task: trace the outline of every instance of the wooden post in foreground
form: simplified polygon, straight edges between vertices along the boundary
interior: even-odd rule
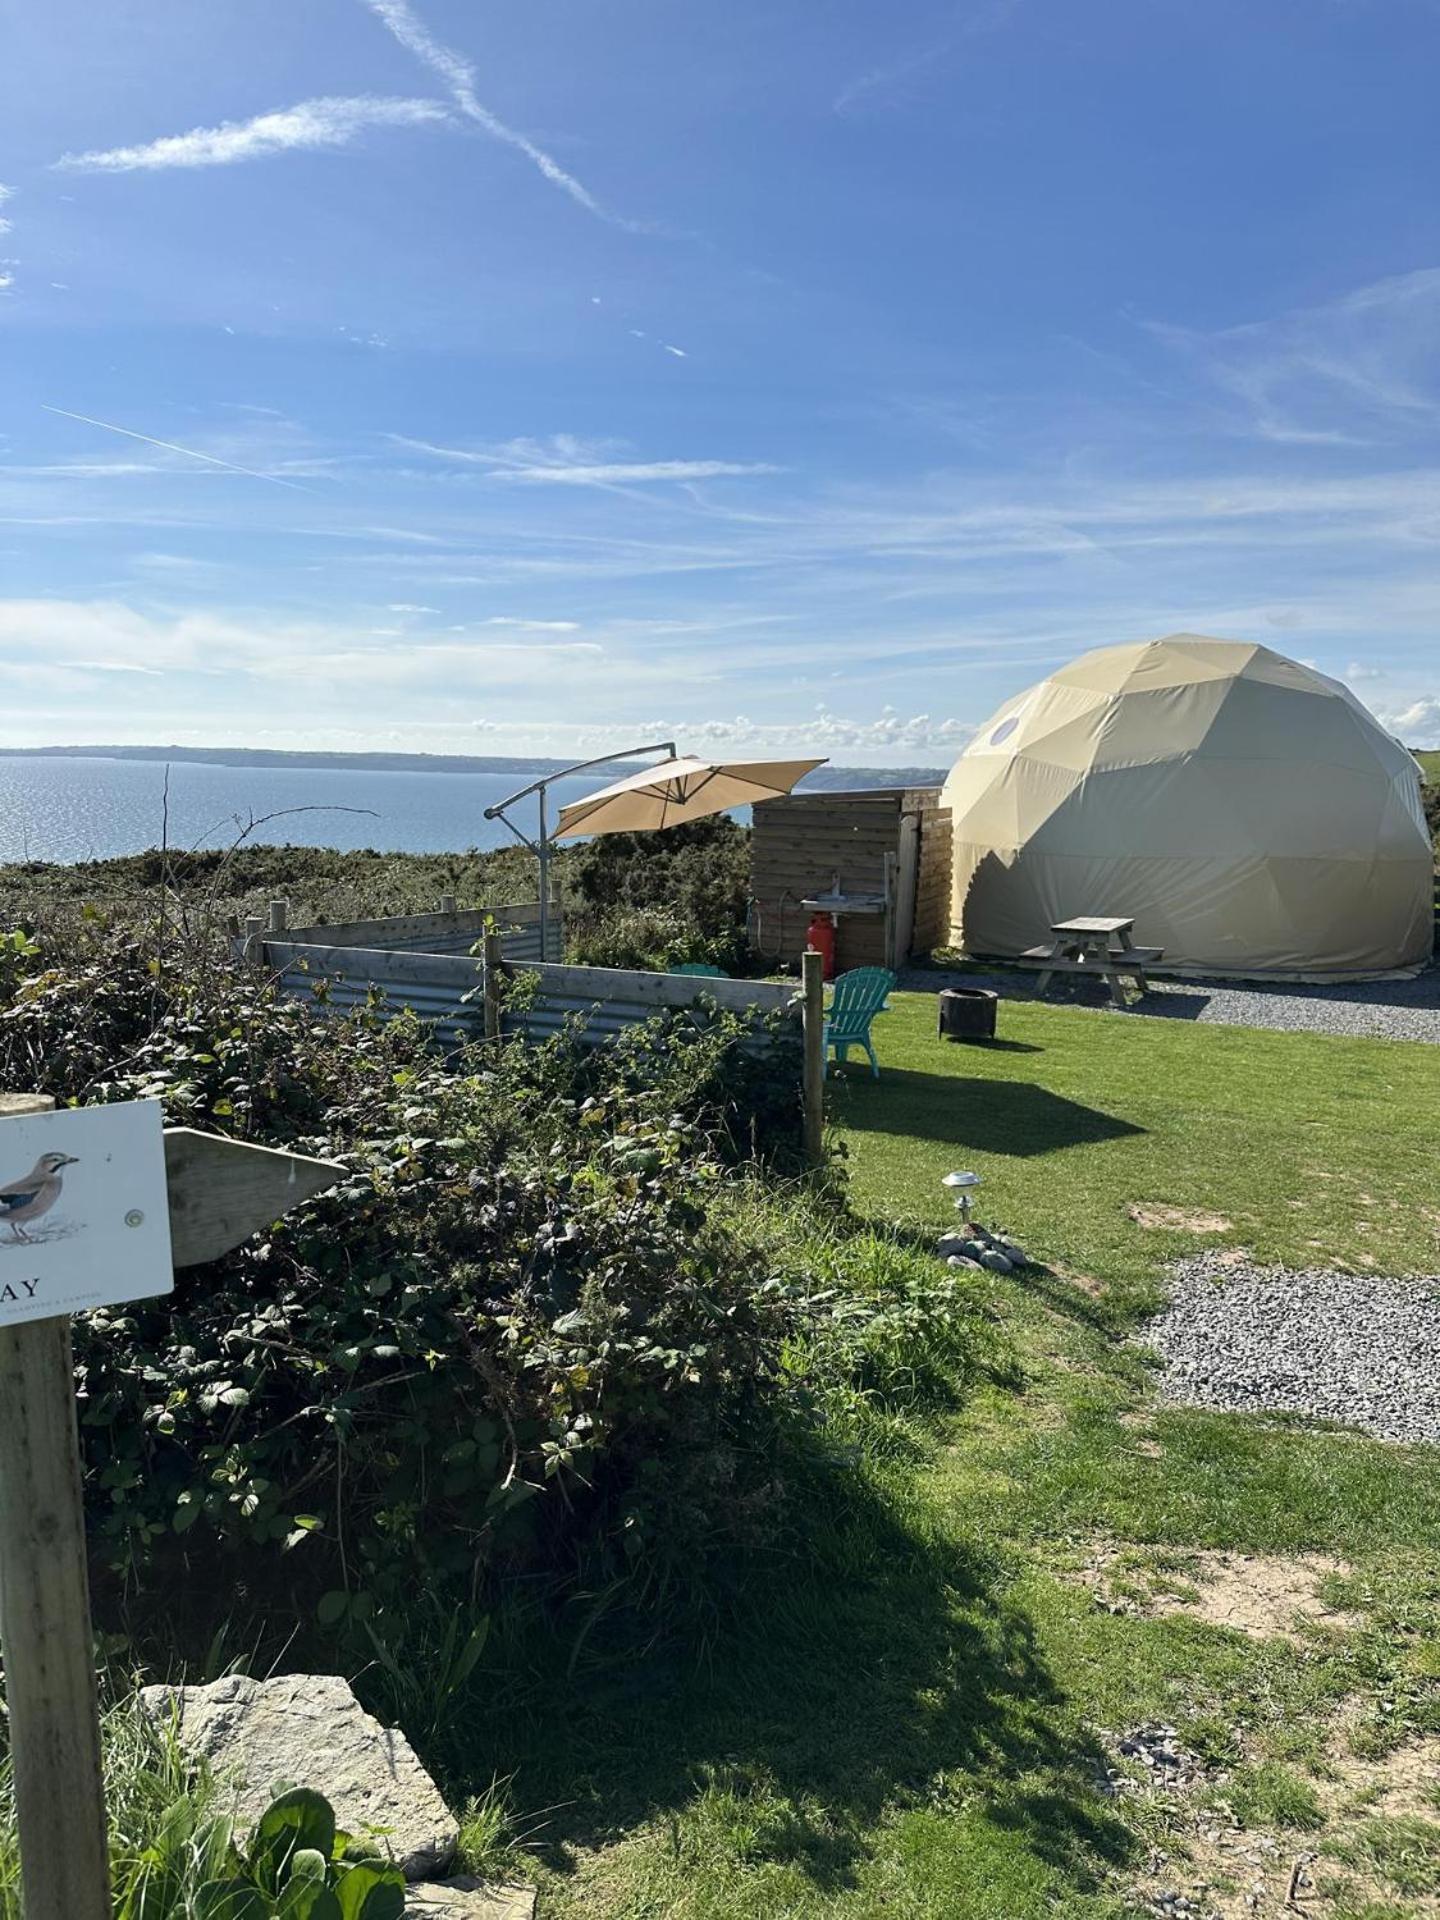
[[[454,915],[457,910],[457,896],[453,893],[445,893],[440,896],[439,910],[441,914]]]
[[[499,1040],[502,1035],[502,980],[503,976],[501,938],[499,930],[492,926],[486,928],[483,938],[483,985],[484,1029],[486,1040]]]
[[[824,1087],[825,1066],[823,957],[817,950],[807,949],[802,956],[804,1057],[804,1144],[806,1161],[813,1168],[823,1163]]]
[[[159,1104],[151,1100],[56,1112],[48,1096],[0,1095],[0,1167],[23,1149],[54,1187],[28,1212],[10,1211],[0,1254],[0,1618],[25,1920],[111,1920],[106,1827],[69,1311],[136,1299],[154,1299],[170,1291],[172,1268],[212,1260],[343,1176],[340,1165],[182,1129],[162,1133]],[[57,1239],[34,1222],[53,1207],[66,1232]],[[93,1249],[73,1250],[66,1244],[77,1234],[94,1234]],[[95,1168],[114,1169],[97,1182]]]
[[[269,901],[268,914],[268,930],[272,933],[284,933],[288,926],[288,902],[282,898]]]
[[[258,967],[263,966],[265,923],[261,916],[247,916],[244,922],[244,960],[248,965]]]
[[[0,1616],[18,1832],[23,1862],[25,1920],[110,1920],[108,1858],[69,1315],[0,1327]],[[0,1095],[0,1116],[48,1111],[55,1101],[44,1096]]]

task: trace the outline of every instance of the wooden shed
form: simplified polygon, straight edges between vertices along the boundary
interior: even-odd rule
[[[900,966],[913,953],[925,953],[948,940],[951,881],[950,815],[939,806],[938,787],[803,792],[757,804],[753,809],[751,938],[761,954],[781,962],[795,962],[806,946],[806,931],[815,909],[804,902],[837,894],[849,900],[874,901],[873,911],[843,911],[837,915],[837,969],[866,965]]]

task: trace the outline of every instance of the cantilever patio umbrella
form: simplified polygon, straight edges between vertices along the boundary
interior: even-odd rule
[[[789,792],[798,780],[825,761],[812,759],[783,762],[710,762],[676,755],[674,742],[662,742],[614,752],[546,775],[485,810],[485,819],[500,819],[520,841],[536,854],[539,866],[539,921],[542,958],[550,959],[549,910],[549,867],[551,840],[581,834],[655,830]],[[666,759],[561,810],[558,831],[552,835],[548,823],[548,790],[554,782],[594,767],[649,752],[665,753]],[[538,833],[533,840],[509,819],[509,809],[533,795],[538,799]]]
[[[627,777],[561,809],[555,839],[620,832],[655,831],[788,793],[802,777],[824,763],[823,758],[776,761],[711,761],[690,757],[671,758]]]

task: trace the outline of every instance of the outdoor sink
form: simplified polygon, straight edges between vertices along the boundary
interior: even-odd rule
[[[806,909],[834,914],[853,913],[881,914],[885,911],[884,895],[832,892],[804,898],[800,904]]]

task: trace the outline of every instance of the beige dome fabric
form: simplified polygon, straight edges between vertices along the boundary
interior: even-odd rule
[[[1090,652],[1001,707],[954,766],[941,799],[952,813],[954,844],[952,940],[974,954],[1012,957],[1048,939],[1051,923],[1084,914],[1134,916],[1136,943],[1165,948],[1165,964],[1206,972],[1326,975],[1389,970],[1426,961],[1432,952],[1434,876],[1416,763],[1342,684],[1258,645],[1182,635]]]

